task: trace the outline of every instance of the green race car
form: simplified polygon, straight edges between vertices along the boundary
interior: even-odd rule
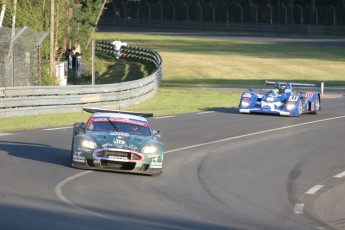
[[[71,156],[72,167],[85,169],[89,169],[126,172],[154,175],[161,175],[163,167],[163,157],[164,145],[160,140],[159,132],[151,129],[149,123],[145,117],[152,116],[152,114],[144,114],[97,109],[84,108],[84,111],[93,113],[86,123],[74,123],[73,134]]]

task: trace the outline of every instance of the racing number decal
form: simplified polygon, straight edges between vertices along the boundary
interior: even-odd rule
[[[289,101],[298,101],[298,96],[290,96],[289,99]]]

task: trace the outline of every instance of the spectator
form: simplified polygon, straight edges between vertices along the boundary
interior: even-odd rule
[[[127,43],[125,42],[121,42],[121,41],[119,38],[117,39],[110,44],[114,45],[115,54],[115,58],[118,59],[120,58],[120,53],[122,45],[123,46],[127,46]]]
[[[81,56],[82,55],[78,52],[76,52],[75,55],[75,68],[78,69],[80,68]]]
[[[68,68],[69,70],[72,69],[73,65],[73,57],[74,55],[72,50],[71,49],[67,49],[65,53],[66,58],[68,63]]]

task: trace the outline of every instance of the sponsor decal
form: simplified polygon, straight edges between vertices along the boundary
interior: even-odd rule
[[[129,133],[119,132],[110,132],[110,135],[113,136],[117,136],[122,138],[127,137],[129,137],[130,134]]]
[[[162,162],[158,161],[159,157],[155,158],[153,158],[151,164],[150,163],[150,168],[162,168]]]
[[[125,146],[126,145],[126,141],[118,139],[114,139],[113,142],[114,145],[121,146]]]
[[[108,157],[109,159],[124,160],[128,160],[128,157],[123,156],[119,156],[109,155]]]
[[[85,160],[85,157],[77,156],[73,156],[73,161],[78,162],[83,162],[84,164]]]
[[[85,162],[85,157],[80,155],[82,154],[82,152],[76,151],[75,153],[74,151],[73,157],[73,161],[78,162]]]
[[[138,148],[134,145],[130,145],[128,148],[134,151],[136,151]]]
[[[314,94],[314,92],[306,92],[305,95],[306,98],[312,98]]]
[[[141,120],[132,119],[120,117],[115,117],[113,118],[94,118],[90,119],[88,124],[87,126],[88,128],[90,124],[94,122],[109,122],[109,121],[113,122],[117,122],[124,123],[133,124],[145,127],[147,127],[149,126],[147,121]]]
[[[243,97],[251,98],[253,96],[249,93],[245,93],[244,92]]]
[[[106,143],[102,145],[103,148],[112,147],[113,145],[109,143]]]

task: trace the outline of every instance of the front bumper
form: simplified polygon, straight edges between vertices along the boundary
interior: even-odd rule
[[[150,158],[146,157],[142,154],[137,152],[125,149],[97,149],[92,152],[88,151],[81,151],[81,149],[75,151],[72,157],[72,167],[84,169],[88,169],[110,171],[118,172],[137,173],[153,175],[158,175],[162,173],[163,162],[163,154],[156,158]]]
[[[277,115],[282,116],[292,116],[292,114],[290,112],[278,110],[271,111],[267,110],[259,109],[239,109],[240,114],[241,113],[256,114]]]

